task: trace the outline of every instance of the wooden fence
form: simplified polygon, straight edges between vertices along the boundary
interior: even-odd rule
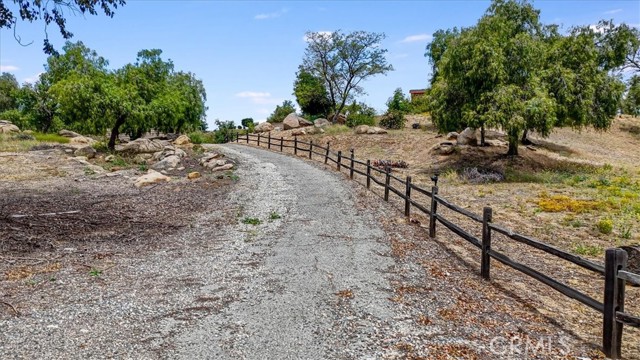
[[[385,201],[389,201],[390,194],[394,194],[404,201],[404,215],[409,217],[413,208],[429,217],[429,236],[433,239],[436,235],[436,225],[439,223],[480,250],[480,276],[485,279],[490,279],[491,267],[491,258],[547,285],[561,293],[603,314],[603,351],[608,358],[621,359],[621,350],[623,325],[640,328],[640,317],[624,312],[625,282],[640,286],[640,275],[626,271],[628,254],[622,248],[606,249],[604,266],[544,243],[531,237],[518,233],[492,222],[492,207],[485,207],[481,216],[455,205],[438,195],[438,187],[434,185],[431,189],[424,189],[412,183],[411,175],[404,179],[392,175],[390,166],[383,170],[372,165],[370,160],[364,161],[356,159],[353,148],[346,155],[339,151],[331,151],[329,141],[324,147],[312,141],[306,142],[295,139],[274,138],[270,135],[248,134],[236,135],[235,142],[254,143],[259,146],[282,152],[286,149],[293,149],[293,155],[308,154],[308,158],[322,161],[326,164],[333,163],[338,171],[346,170],[352,180],[355,173],[366,177],[366,187],[370,190],[372,183],[383,187]],[[497,232],[518,243],[529,246],[603,276],[605,281],[603,301],[599,301],[541,272],[514,260],[502,253],[492,249],[492,232]],[[443,206],[470,219],[482,227],[482,237],[478,238],[446,218],[438,212],[438,206]],[[411,197],[413,191],[431,199],[428,205],[418,203],[416,199]],[[391,185],[391,180],[402,185],[401,189]],[[383,175],[384,181],[378,179],[374,174]]]

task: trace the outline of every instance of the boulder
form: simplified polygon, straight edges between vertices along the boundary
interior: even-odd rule
[[[166,157],[160,161],[151,166],[152,169],[160,171],[164,170],[168,170],[176,168],[180,163],[180,158],[175,155],[171,155]]]
[[[93,158],[95,157],[97,152],[96,151],[93,147],[89,146],[86,146],[79,148],[74,151],[74,156],[84,156],[89,159]]]
[[[331,125],[331,122],[328,120],[324,118],[319,118],[315,120],[314,125],[314,126],[319,128]]]
[[[303,130],[309,135],[313,135],[317,134],[324,133],[324,131],[322,128],[316,127],[309,127]]]
[[[143,138],[140,138],[123,145],[117,150],[119,151],[133,153],[153,153],[164,150],[165,146],[169,145],[168,141],[162,140],[151,140]]]
[[[294,129],[291,133],[292,136],[297,136],[306,135],[306,133],[305,129]]]
[[[438,155],[449,155],[455,152],[455,145],[451,142],[443,142],[441,143],[436,145],[431,148],[430,152],[431,152]]]
[[[186,135],[181,135],[173,141],[173,144],[176,145],[187,145],[191,143],[191,142],[190,138]]]
[[[188,172],[187,178],[191,180],[196,179],[201,177],[201,174],[198,172],[190,172],[189,174]]]
[[[457,132],[449,132],[446,136],[446,140],[457,140],[457,139],[459,135]]]
[[[347,119],[347,117],[345,114],[339,113],[336,119],[336,123],[339,124],[345,124]],[[331,114],[328,119],[332,122],[335,115],[336,114]]]
[[[75,132],[68,130],[63,129],[58,132],[58,134],[64,137],[72,138],[77,137],[83,136]]]
[[[143,175],[139,177],[135,180],[134,186],[139,187],[145,186],[157,183],[170,181],[170,177],[164,175],[154,170],[148,170],[147,174]]]
[[[205,153],[203,157],[199,160],[200,165],[204,166],[207,163],[214,159],[216,159],[222,157],[222,155],[218,153]]]
[[[358,125],[357,127],[356,125],[355,132],[357,134],[367,134],[370,128],[368,125]]]
[[[170,145],[169,146],[165,146],[163,150],[158,152],[155,152],[151,158],[153,160],[157,161],[162,160],[167,157],[169,156],[173,156],[174,155],[180,157],[178,158],[182,158],[186,156],[186,152],[183,150]]]
[[[369,127],[368,131],[367,129],[367,134],[386,134],[387,132],[386,130],[379,127]]]
[[[290,113],[283,121],[283,126],[284,130],[294,129],[300,127],[299,116],[295,113]]]
[[[229,164],[222,165],[217,167],[215,167],[211,170],[212,172],[228,170],[232,169],[234,165],[229,163]]]
[[[486,146],[501,147],[508,147],[508,142],[497,139],[485,139],[485,144]]]
[[[109,155],[105,157],[104,161],[106,162],[110,162],[114,160],[115,160],[115,156],[113,155]]]
[[[478,142],[477,141],[476,133],[476,129],[475,129],[468,127],[458,135],[457,140],[457,145],[466,145],[477,146]]]
[[[97,141],[88,137],[82,136],[80,135],[75,137],[71,137],[69,141],[69,144],[74,145],[92,145],[96,143]]]
[[[274,126],[271,123],[267,122],[263,122],[254,127],[254,131],[257,133],[269,132],[274,130]]]
[[[298,121],[301,127],[313,126],[314,125],[313,122],[310,121],[301,117],[298,117]]]
[[[0,133],[9,133],[20,132],[20,130],[17,126],[6,120],[2,120],[2,123],[0,123]]]
[[[133,162],[136,164],[146,164],[151,163],[153,159],[151,154],[146,153],[144,154],[136,154],[134,158],[133,157]]]

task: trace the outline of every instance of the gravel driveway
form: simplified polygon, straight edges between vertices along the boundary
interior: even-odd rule
[[[129,208],[149,212],[132,223],[153,226],[178,216],[170,211],[194,213],[189,222],[171,221],[166,231],[146,232],[123,244],[102,233],[99,244],[65,243],[63,239],[50,242],[54,250],[10,259],[0,289],[0,359],[433,359],[599,359],[598,336],[581,338],[548,315],[538,301],[548,289],[541,287],[533,297],[519,297],[510,290],[521,282],[481,282],[473,265],[477,253],[466,254],[465,243],[442,232],[435,241],[425,241],[424,229],[408,222],[402,213],[365,188],[343,180],[344,176],[315,164],[289,156],[240,145],[228,144],[217,149],[238,162],[238,169],[222,182],[176,180],[139,193],[124,177],[86,179],[80,182],[67,178],[57,179],[56,195],[68,188],[68,198],[82,199],[92,195],[109,199],[139,199]],[[0,191],[26,192],[26,185],[16,183],[4,188],[0,182]],[[12,279],[8,275],[37,270],[38,277]],[[34,183],[29,190],[47,199],[43,184]],[[21,267],[22,262],[32,262],[32,267]]]

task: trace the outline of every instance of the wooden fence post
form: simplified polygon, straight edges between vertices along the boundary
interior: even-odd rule
[[[337,160],[337,171],[340,171],[341,169],[341,164],[342,152],[340,151],[338,151]]]
[[[429,235],[431,238],[435,238],[436,234],[436,221],[437,203],[436,198],[435,198],[438,192],[438,187],[433,185],[432,189],[431,204],[430,214],[429,231]]]
[[[294,155],[297,155],[298,145],[297,135],[296,137],[295,135],[294,140]]]
[[[247,130],[246,136],[247,144],[249,144],[249,133]]]
[[[313,142],[314,141],[310,140],[309,158],[310,159],[312,159],[313,147]]]
[[[352,147],[350,150],[350,179],[353,180],[354,172],[354,165],[355,167],[354,158],[354,150]]]
[[[388,202],[389,196],[390,176],[391,168],[391,167],[387,165],[386,170],[385,184],[384,195],[384,200]]]
[[[260,145],[261,133],[258,133],[257,146],[260,147]]]
[[[327,145],[325,157],[324,163],[326,164],[328,163],[329,153],[330,142],[328,140]]]
[[[411,184],[412,180],[411,176],[407,176],[406,180],[405,201],[405,215],[406,217],[410,217],[410,213],[411,199],[410,200],[411,194]]]
[[[268,149],[271,149],[271,135],[269,131],[268,134]]]
[[[618,279],[618,271],[626,269],[628,255],[624,250],[616,248],[617,249],[607,249],[605,256],[605,276],[604,299],[603,326],[603,352],[610,359],[621,359],[621,346],[622,340],[623,324],[616,320],[616,312],[620,312],[624,311],[625,280]]]
[[[236,132],[236,142],[239,143],[239,132]]]
[[[488,224],[492,221],[492,208],[488,207],[484,207],[483,212],[483,223],[482,238],[481,255],[481,275],[483,279],[490,280],[490,257],[489,253],[491,249],[491,229]]]
[[[370,188],[371,178],[371,169],[370,160],[367,160],[367,165],[366,173],[367,175],[366,184],[368,190]]]
[[[283,138],[281,135],[280,142],[280,151],[283,152]]]

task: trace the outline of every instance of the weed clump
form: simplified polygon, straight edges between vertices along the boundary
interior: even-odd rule
[[[580,200],[574,199],[566,195],[553,195],[551,196],[546,193],[542,193],[538,199],[537,204],[542,211],[549,212],[562,212],[564,211],[577,213],[581,213],[601,208],[600,202],[591,200]]]
[[[612,233],[613,229],[613,221],[610,219],[602,219],[597,222],[596,226],[598,230],[601,234],[608,234]]]

